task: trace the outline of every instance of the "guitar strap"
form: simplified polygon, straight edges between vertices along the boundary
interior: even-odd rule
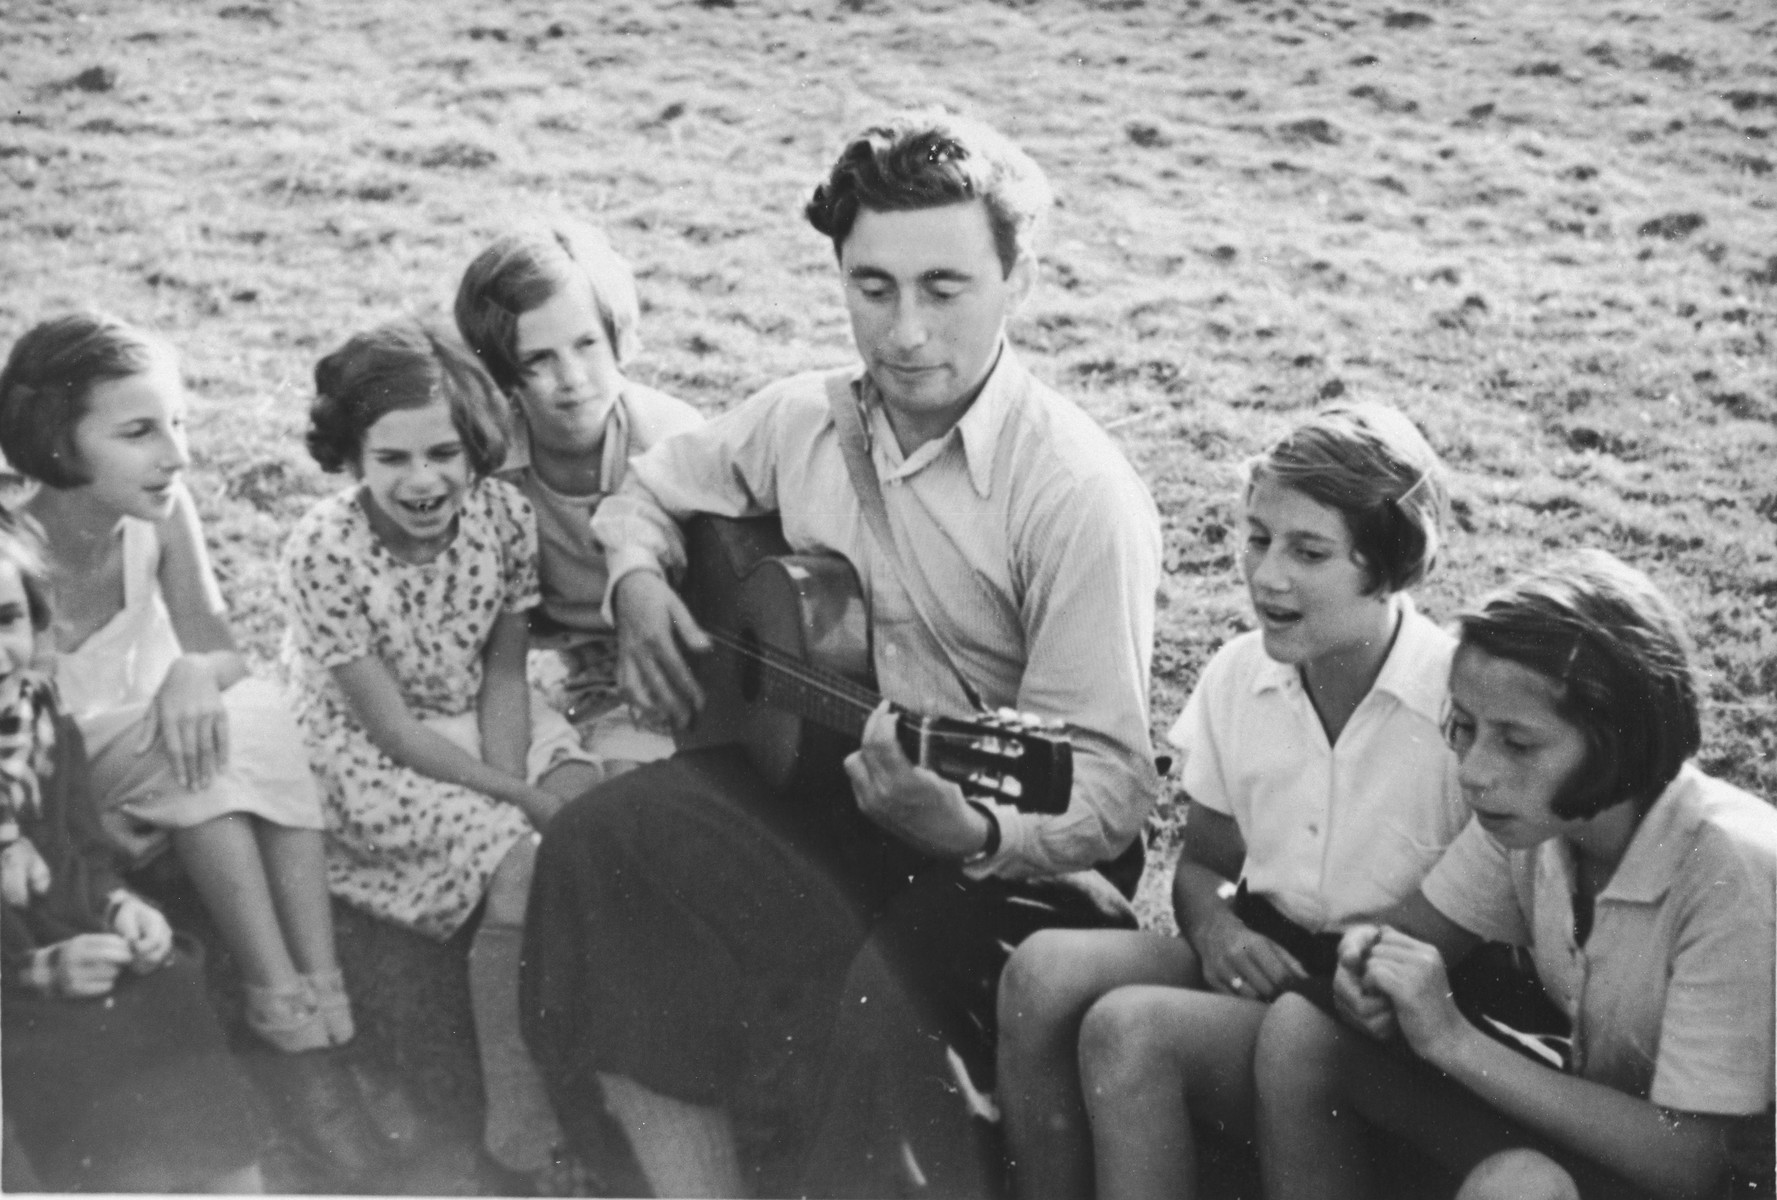
[[[827,379],[827,395],[853,488],[874,539],[907,592],[912,609],[948,664],[969,704],[982,713],[988,709],[961,669],[948,640],[942,635],[927,614],[927,606],[936,599],[927,591],[924,577],[904,567],[893,528],[890,524],[875,467],[870,455],[861,404],[849,373],[836,373]]]

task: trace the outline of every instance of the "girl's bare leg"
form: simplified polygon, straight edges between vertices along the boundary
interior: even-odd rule
[[[1526,1149],[1500,1152],[1486,1159],[1469,1174],[1454,1200],[1581,1200],[1577,1185],[1570,1174],[1551,1159],[1535,1151]]]
[[[1596,1164],[1558,1151],[1395,1043],[1383,1044],[1336,1020],[1299,997],[1286,996],[1273,1005],[1261,1032],[1254,1067],[1261,1166],[1266,1195],[1274,1199],[1363,1197],[1374,1193],[1368,1131],[1376,1130],[1406,1143],[1459,1178],[1487,1169],[1505,1176],[1506,1183],[1490,1183],[1487,1175],[1469,1179],[1475,1195],[1561,1194],[1562,1180],[1575,1181],[1589,1194],[1626,1195],[1634,1190]]]
[[[249,985],[281,991],[298,988],[297,968],[286,945],[278,911],[253,829],[254,818],[233,812],[198,825],[173,831],[172,841]]]
[[[299,972],[306,974],[326,973],[338,970],[322,836],[317,830],[291,828],[252,818],[265,871],[288,950]]]
[[[1141,985],[1116,990],[1092,1006],[1081,1025],[1080,1070],[1092,1130],[1097,1197],[1101,1200],[1147,1197],[1187,1198],[1195,1194],[1197,1157],[1191,1120],[1208,1121],[1239,1137],[1252,1132],[1252,1058],[1266,1006],[1260,1002],[1187,989]]]
[[[540,788],[565,801],[575,799],[596,784],[613,774],[608,768],[592,763],[576,760],[571,760],[559,764],[545,773],[537,783]]]
[[[1275,1002],[1267,1015],[1255,1052],[1256,1127],[1265,1195],[1273,1200],[1340,1200],[1368,1196],[1374,1189],[1363,1121],[1350,1104],[1341,1104],[1337,1093],[1342,1039],[1367,1036],[1343,1029],[1336,1021],[1299,997],[1287,995]]]
[[[284,827],[254,818],[254,826],[285,942],[304,984],[309,988],[332,1045],[345,1045],[355,1037],[355,1020],[336,955],[333,919],[328,892],[322,837],[319,831]]]
[[[1137,982],[1189,987],[1202,981],[1194,953],[1183,939],[1127,930],[1055,930],[1038,931],[1019,946],[1006,966],[999,991],[997,1092],[1016,1193],[1023,1200],[1061,1200],[1091,1194],[1093,1177],[1092,1144],[1080,1079],[1078,1047],[1082,1019],[1093,1003],[1116,988]]]

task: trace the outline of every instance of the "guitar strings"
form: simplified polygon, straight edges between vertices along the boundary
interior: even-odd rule
[[[875,709],[882,697],[834,672],[808,664],[787,652],[762,641],[749,641],[721,628],[705,628],[711,639],[743,656],[771,666],[822,696],[847,703],[866,715]],[[978,741],[978,736],[964,732],[941,730],[926,730],[926,736],[937,741],[971,745]]]
[[[867,713],[875,708],[880,698],[865,688],[834,672],[807,664],[786,652],[763,642],[750,642],[724,630],[708,629],[711,639],[746,657],[764,662],[820,693],[854,705]]]

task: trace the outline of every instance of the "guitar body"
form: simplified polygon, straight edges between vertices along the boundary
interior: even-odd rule
[[[868,611],[855,570],[841,556],[790,554],[775,516],[740,520],[700,514],[685,525],[689,566],[683,592],[692,613],[717,646],[694,665],[707,699],[697,721],[677,738],[680,749],[741,744],[766,783],[780,790],[794,779],[830,778],[839,758],[856,747],[867,718],[881,701],[874,688]],[[1041,813],[1065,812],[1072,792],[1072,747],[1056,724],[1007,710],[966,720],[923,716],[898,708],[898,740],[910,760],[958,784],[966,795]]]
[[[700,515],[686,524],[689,565],[683,591],[688,607],[703,627],[729,630],[745,642],[779,651],[787,658],[844,678],[866,691],[873,686],[868,614],[855,572],[842,557],[791,554],[775,517],[736,519]],[[677,738],[680,748],[742,744],[766,783],[782,788],[799,769],[844,750],[848,742],[829,728],[769,701],[770,678],[758,665],[728,647],[720,646],[696,665],[707,703],[695,724]]]

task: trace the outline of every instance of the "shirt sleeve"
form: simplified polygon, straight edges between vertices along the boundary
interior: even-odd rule
[[[503,574],[503,613],[522,613],[536,607],[541,601],[538,565],[539,543],[535,512],[530,503],[515,486],[499,480],[486,480],[481,486],[489,491],[488,500],[500,552]]]
[[[1692,1112],[1735,1115],[1763,1112],[1773,1101],[1774,930],[1777,926],[1773,900],[1777,877],[1770,860],[1725,849],[1722,853],[1697,855],[1712,864],[1709,870],[1688,872],[1667,902],[1680,906],[1679,926],[1649,1099],[1658,1106]],[[1720,830],[1706,830],[1704,838],[1718,845],[1730,840]]]
[[[637,453],[644,452],[670,436],[699,427],[705,423],[703,415],[694,407],[675,397],[651,388],[633,387],[625,392],[632,424],[631,441]]]
[[[1457,836],[1421,884],[1421,892],[1434,908],[1459,926],[1483,938],[1518,945],[1529,945],[1532,935],[1514,887],[1511,854],[1475,822],[1470,822]]]
[[[1213,702],[1209,694],[1223,673],[1226,656],[1225,649],[1210,661],[1193,689],[1182,712],[1168,733],[1168,741],[1180,754],[1180,785],[1191,800],[1223,815],[1233,816],[1233,805],[1220,746],[1211,721]]]
[[[347,531],[341,522],[330,520],[332,500],[324,500],[300,522],[285,544],[280,567],[280,579],[293,645],[303,657],[325,670],[370,656],[376,652],[372,627],[359,574],[365,565],[352,555]]]
[[[1158,515],[1135,473],[1119,462],[1069,489],[1043,497],[1043,507],[1022,537],[1031,559],[1022,602],[1027,651],[1018,704],[1027,711],[1066,714],[1074,750],[1074,777],[1069,809],[1059,815],[1029,814],[1006,805],[994,808],[1002,829],[1002,850],[978,871],[1016,878],[1046,876],[1087,869],[1116,857],[1131,843],[1155,803],[1159,788],[1148,724],[1148,695],[1161,550]]]
[[[676,575],[685,565],[685,544],[678,522],[698,512],[739,518],[777,510],[775,426],[777,406],[786,393],[782,384],[768,388],[712,421],[685,428],[633,458],[620,488],[601,503],[592,518],[592,531],[606,550],[609,574],[605,597],[605,616],[611,620],[610,600],[621,577],[637,569]]]

